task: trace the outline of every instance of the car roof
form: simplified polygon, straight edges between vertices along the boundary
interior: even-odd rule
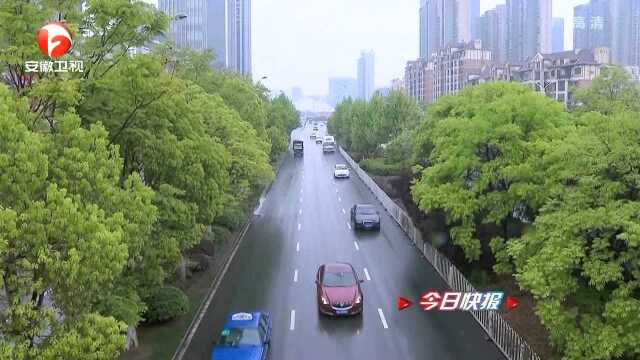
[[[263,312],[239,312],[228,315],[224,328],[258,328],[258,323],[260,318],[266,314]]]
[[[335,263],[329,263],[324,265],[325,267],[325,272],[329,272],[332,273],[349,271],[351,272],[353,271],[353,267],[349,264],[347,263],[337,262]]]

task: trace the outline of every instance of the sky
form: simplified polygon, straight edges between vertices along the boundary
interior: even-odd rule
[[[328,78],[339,76],[357,77],[357,60],[362,50],[371,49],[375,52],[375,87],[388,87],[392,78],[403,77],[405,62],[418,58],[419,49],[418,30],[418,18],[419,0],[252,0],[252,55],[254,80],[267,76],[262,82],[273,91],[287,90],[295,86],[301,87],[305,95],[325,95],[328,91]],[[565,48],[570,48],[572,43],[572,20],[573,6],[585,3],[589,0],[553,0],[553,17],[565,17]],[[506,0],[481,0],[481,13],[499,4],[504,4]]]

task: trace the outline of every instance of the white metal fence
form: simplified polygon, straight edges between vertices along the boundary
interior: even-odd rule
[[[343,149],[339,147],[340,152],[352,169],[380,202],[430,263],[453,290],[463,292],[475,292],[474,288],[458,269],[444,256],[439,253],[429,242],[422,239],[422,234],[405,211],[396,204]],[[540,358],[530,347],[497,312],[489,311],[469,311],[507,358],[511,360],[540,360]]]

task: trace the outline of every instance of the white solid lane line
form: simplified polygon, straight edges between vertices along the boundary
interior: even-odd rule
[[[298,281],[298,271],[297,268],[294,272],[294,277],[293,281],[296,282]]]
[[[293,331],[295,328],[295,310],[291,310],[290,330]],[[380,308],[379,311],[381,311]]]
[[[346,213],[345,209],[342,209],[342,213],[345,214],[346,214]]]
[[[364,269],[365,276],[367,280],[367,281],[371,281],[371,278],[369,273],[366,267]]]
[[[298,241],[296,245],[296,251],[299,252],[300,250],[300,242]]]
[[[354,245],[356,250],[359,250],[359,247],[357,241],[354,241]]]
[[[381,308],[378,308],[378,313],[384,329],[388,329],[388,325],[385,317],[383,312]]]
[[[351,228],[351,226],[349,222],[347,222],[347,225],[350,230]]]
[[[301,225],[302,224],[298,223],[298,231],[302,230],[301,229]]]

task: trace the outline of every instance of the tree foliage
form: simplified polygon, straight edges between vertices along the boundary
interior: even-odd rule
[[[495,224],[503,228],[502,238],[494,240],[494,247],[499,247],[509,236],[506,227],[509,221],[529,222],[544,200],[538,190],[541,179],[535,161],[541,152],[540,143],[561,133],[560,128],[567,123],[567,116],[560,105],[519,85],[504,83],[494,83],[466,89],[457,96],[438,102],[428,113],[435,124],[426,136],[433,147],[421,178],[412,188],[413,199],[423,211],[444,210],[454,243],[462,248],[468,260],[478,260],[483,248],[474,233],[478,224]]]
[[[636,117],[628,113],[608,117],[591,113],[581,117],[579,125],[564,138],[551,143],[551,150],[542,159],[545,178],[544,192],[548,197],[536,220],[534,228],[509,246],[508,251],[516,263],[516,276],[521,286],[531,291],[538,300],[538,314],[549,329],[553,342],[565,350],[565,357],[569,359],[608,359],[638,356],[640,352],[640,319],[634,309],[640,309],[640,229],[638,223],[640,216],[640,173],[640,149],[638,142],[640,127]]]
[[[420,121],[413,120],[415,111],[397,95],[394,101],[375,98],[368,102],[348,99],[338,105],[330,121],[330,129],[348,150],[365,156],[376,155],[384,148],[383,157],[360,161],[363,168],[375,174],[387,174],[405,161],[418,172],[411,189],[414,201],[424,212],[437,212],[445,215],[453,245],[461,248],[469,263],[488,258],[496,272],[514,275],[520,287],[531,292],[537,301],[536,312],[549,331],[552,342],[567,360],[634,359],[640,357],[640,227],[640,121],[640,89],[622,68],[607,66],[589,87],[574,89],[572,112],[566,111],[563,106],[521,85],[497,82],[468,88],[455,95],[444,97],[428,107],[426,116]],[[481,237],[481,232],[492,234],[493,238]]]
[[[462,248],[469,260],[476,260],[487,247],[481,245],[476,232],[480,224],[496,224],[504,232],[490,241],[490,248],[496,261],[495,270],[514,274],[520,286],[533,294],[537,301],[537,313],[549,331],[552,341],[561,351],[566,359],[612,359],[637,357],[640,346],[640,321],[633,309],[640,309],[640,258],[638,234],[640,159],[638,113],[633,111],[638,102],[629,100],[635,89],[630,86],[620,92],[612,102],[607,102],[603,86],[612,75],[605,71],[591,89],[583,90],[583,106],[574,114],[567,113],[560,105],[518,85],[499,83],[483,85],[462,91],[459,95],[444,98],[431,106],[426,120],[414,135],[416,162],[423,168],[421,176],[412,189],[414,199],[424,211],[444,210],[454,243]],[[508,232],[505,225],[515,222],[525,225],[519,233]]]
[[[623,111],[629,111],[640,112],[640,86],[632,80],[630,74],[622,68],[615,66],[603,66],[600,75],[593,82],[591,86],[581,89],[576,89],[574,96],[575,109],[579,112],[588,112],[593,111],[601,113],[605,115],[611,115]]]
[[[212,70],[208,65],[212,55],[188,51],[180,54],[169,45],[161,45],[151,54],[132,56],[130,50],[144,45],[167,29],[168,17],[142,2],[125,0],[90,0],[82,13],[79,0],[56,1],[0,1],[0,71],[4,85],[0,84],[0,305],[0,358],[114,359],[123,348],[126,325],[135,327],[185,251],[199,242],[206,227],[230,216],[243,216],[241,211],[256,192],[274,177],[270,161],[287,146],[289,131],[298,125],[298,114],[286,98],[270,99],[266,89],[237,74]],[[83,73],[26,73],[25,61],[45,60],[33,39],[37,29],[52,19],[65,21],[75,36],[73,51],[61,60],[82,59],[86,67]]]
[[[402,93],[394,91],[388,96],[384,97],[376,95],[369,101],[347,99],[336,106],[335,112],[329,121],[329,130],[337,136],[343,146],[351,151],[369,156],[373,155],[380,151],[380,146],[388,144],[398,138],[401,133],[411,130],[417,126],[422,115],[421,111],[415,102]]]

